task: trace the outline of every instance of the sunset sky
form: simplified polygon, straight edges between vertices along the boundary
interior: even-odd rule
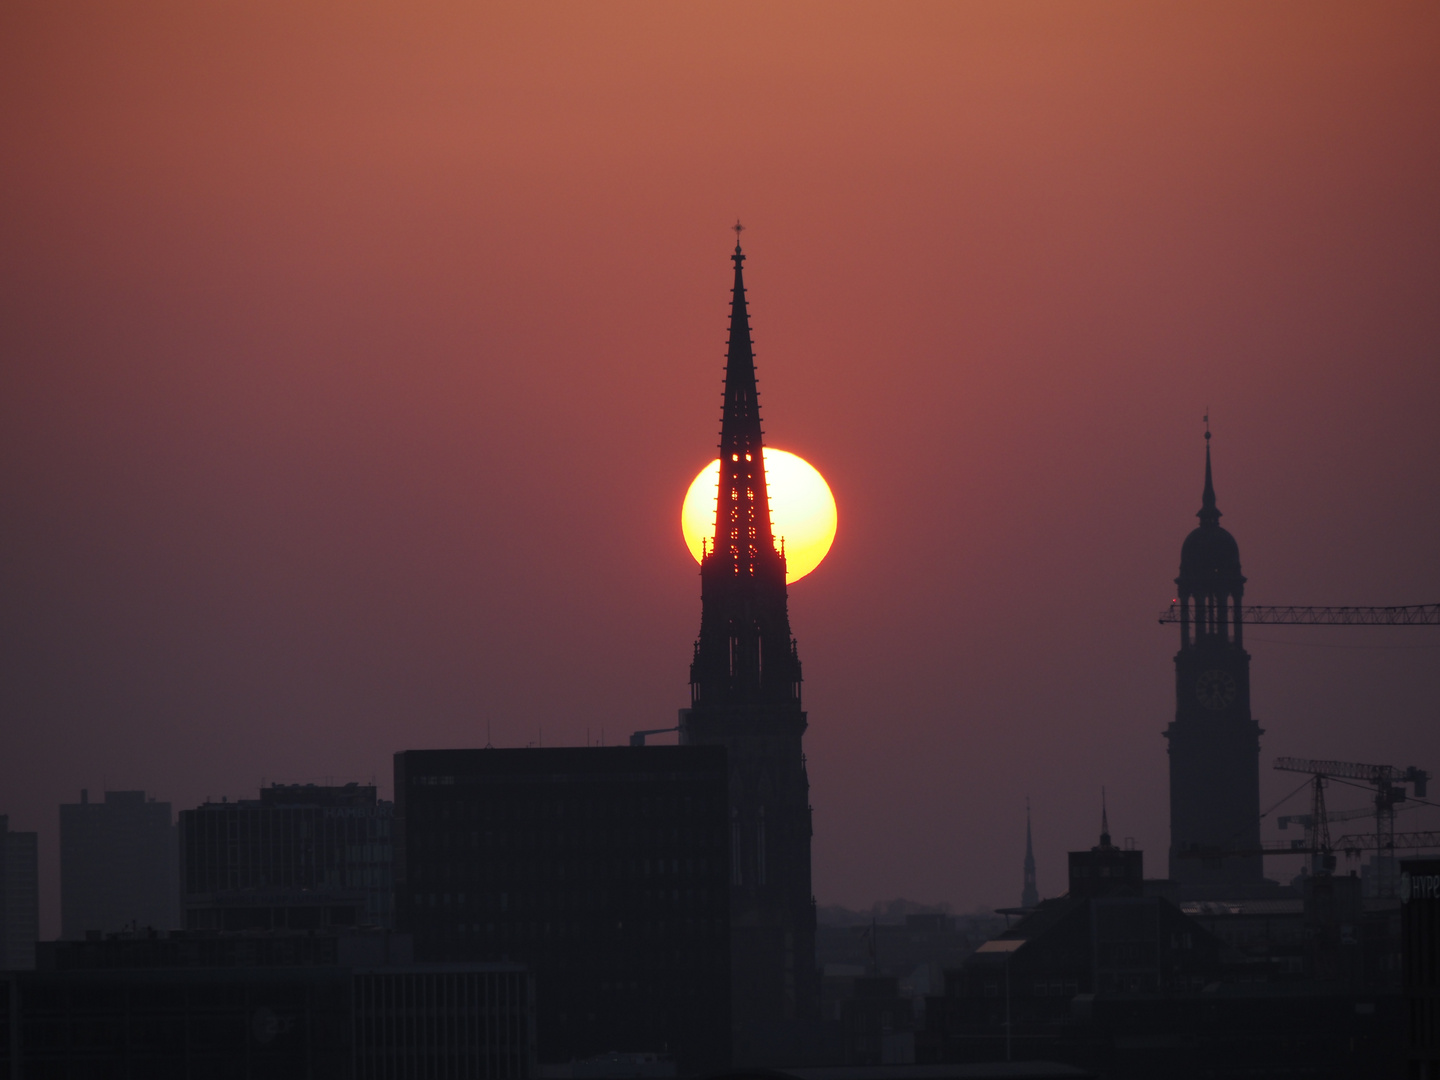
[[[1252,603],[1402,604],[1440,601],[1440,5],[1427,3],[460,4],[57,4],[16,0],[0,10],[0,814],[42,834],[43,934],[58,933],[58,803],[105,789],[144,789],[185,809],[209,796],[252,797],[262,780],[377,779],[387,797],[397,749],[578,744],[674,724],[699,623],[699,577],[677,525],[682,496],[717,444],[734,222],[741,217],[766,438],[821,469],[839,502],[840,530],[827,562],[790,590],[791,620],[804,664],[817,900],[858,906],[900,895],[968,908],[1019,902],[1026,794],[1032,798],[1041,895],[1063,892],[1064,851],[1095,843],[1104,784],[1114,833],[1145,848],[1148,875],[1164,876],[1176,628],[1158,626],[1200,498],[1207,407],[1222,520],[1239,542]],[[1266,807],[1303,779],[1268,768],[1278,753],[1440,768],[1440,629],[1270,629],[1248,632]],[[1364,793],[1336,788],[1332,807],[1360,806]]]

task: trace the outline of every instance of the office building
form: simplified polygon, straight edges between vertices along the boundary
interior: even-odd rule
[[[611,1051],[670,1054],[684,1073],[701,1073],[725,1067],[729,1045],[729,844],[726,758],[720,747],[640,747],[407,751],[395,755],[397,914],[402,928],[414,935],[417,960],[432,962],[519,962],[535,976],[540,1061],[564,1063]]]
[[[36,833],[11,831],[8,817],[0,814],[0,970],[24,970],[34,966],[35,948],[39,934],[38,868],[38,838]]]
[[[425,965],[412,963],[408,939],[388,932],[292,931],[177,931],[170,933],[125,933],[94,941],[45,943],[37,971],[0,977],[0,1020],[9,1039],[0,1039],[0,1075],[212,1078],[319,1077],[353,1080],[454,1076],[524,1080],[534,1075],[533,997],[528,973],[516,964]]]
[[[393,803],[377,799],[375,786],[352,783],[343,786],[275,785],[262,789],[258,799],[214,802],[180,813],[181,903],[185,928],[236,931],[248,929],[315,929],[350,926],[393,926],[392,855]]]
[[[60,805],[61,937],[71,940],[83,939],[87,933],[119,931],[128,928],[170,929],[179,926],[177,866],[178,862],[177,839],[170,804],[147,798],[144,791],[105,791],[103,801],[91,802],[83,789],[79,803]]]

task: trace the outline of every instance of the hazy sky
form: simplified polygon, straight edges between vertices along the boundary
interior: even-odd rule
[[[253,793],[263,779],[390,778],[394,750],[483,744],[576,743],[674,723],[699,622],[699,577],[678,530],[680,499],[717,441],[734,219],[741,217],[767,439],[817,464],[837,494],[841,530],[827,563],[791,589],[792,622],[805,668],[817,899],[855,906],[898,895],[968,907],[1019,901],[1025,794],[1033,800],[1041,893],[1063,891],[1063,852],[1095,841],[1102,784],[1116,836],[1136,838],[1152,875],[1164,874],[1175,629],[1157,627],[1201,495],[1203,413],[1212,415],[1217,493],[1257,603],[1403,604],[1440,600],[1440,5],[1416,4],[530,4],[57,4],[18,0],[0,7],[0,813],[43,834],[45,932],[56,933],[58,804],[86,788],[143,788],[181,807]],[[1440,767],[1440,629],[1248,632],[1267,806],[1303,779],[1268,769],[1277,753]],[[1335,789],[1332,806],[1363,805],[1363,792]]]

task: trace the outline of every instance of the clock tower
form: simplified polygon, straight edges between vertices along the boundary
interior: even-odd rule
[[[1245,582],[1236,541],[1220,524],[1213,485],[1207,428],[1204,487],[1198,525],[1183,542],[1176,596],[1180,612],[1180,649],[1176,656],[1176,717],[1164,733],[1169,743],[1171,827],[1169,875],[1180,884],[1182,895],[1217,898],[1231,890],[1242,893],[1263,883],[1263,869],[1260,855],[1183,859],[1180,853],[1197,849],[1252,850],[1259,848],[1259,736],[1263,733],[1250,712],[1250,658],[1243,646],[1242,602]]]

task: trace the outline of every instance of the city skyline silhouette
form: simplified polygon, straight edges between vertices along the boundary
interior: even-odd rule
[[[1103,783],[1113,827],[1163,865],[1169,822],[1164,728],[1174,719],[1174,630],[1158,626],[1200,498],[1205,414],[1226,523],[1244,548],[1247,603],[1411,604],[1440,599],[1436,338],[1439,17],[1425,9],[1320,5],[1305,22],[1240,7],[1156,13],[1139,4],[1056,11],[978,4],[961,10],[845,11],[816,25],[804,12],[576,14],[561,25],[515,12],[170,11],[74,22],[43,11],[1,14],[5,133],[17,152],[1,176],[5,404],[0,814],[41,839],[42,938],[59,933],[57,807],[90,792],[144,790],[180,809],[254,795],[264,779],[375,779],[388,799],[390,754],[411,747],[575,746],[671,725],[685,696],[700,580],[676,524],[686,485],[714,454],[716,387],[725,359],[728,223],[742,217],[764,417],[833,487],[843,523],[826,562],[790,590],[790,621],[804,651],[816,898],[855,909],[900,896],[967,910],[1015,903],[1029,794],[1040,894],[1062,889],[1065,852],[1093,844],[1092,804]],[[1268,767],[1280,755],[1440,767],[1432,723],[1440,686],[1436,629],[1247,629],[1263,810],[1299,782]]]

